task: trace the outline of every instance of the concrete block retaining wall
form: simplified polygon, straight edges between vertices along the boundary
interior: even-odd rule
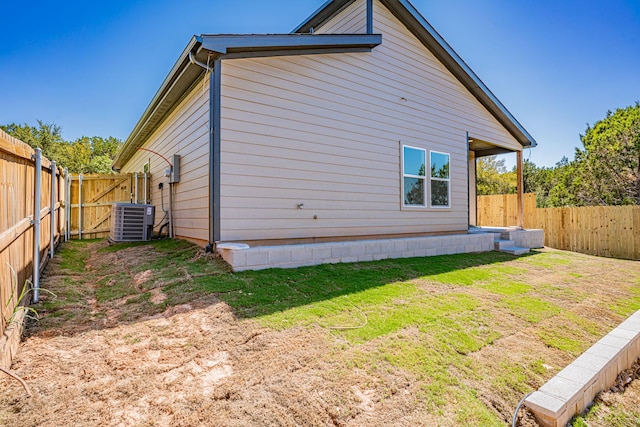
[[[620,372],[631,367],[640,356],[640,310],[630,317],[594,345],[525,400],[525,404],[534,414],[539,423],[545,427],[564,427],[574,415],[583,413],[598,393],[611,387]]]
[[[246,245],[234,243],[222,243],[217,245],[216,250],[234,271],[255,270],[271,268],[293,268],[330,263],[355,262],[371,261],[392,258],[403,258],[490,251],[494,248],[494,236],[489,233],[479,233],[477,234],[468,234],[355,241],[288,245],[252,247]]]
[[[528,229],[526,230],[508,230],[500,234],[502,238],[508,240],[513,240],[516,246],[526,248],[540,248],[544,247],[544,229]]]

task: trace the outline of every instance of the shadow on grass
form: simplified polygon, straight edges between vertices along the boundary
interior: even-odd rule
[[[393,283],[459,271],[459,281],[464,281],[465,269],[500,263],[515,259],[510,255],[498,252],[488,252],[415,258],[393,259],[361,263],[339,264],[330,264],[292,269],[273,269],[251,272],[245,272],[214,277],[201,277],[194,279],[198,286],[216,295],[231,306],[239,317],[251,318],[266,315],[300,306],[359,292]]]
[[[394,259],[362,263],[323,265],[293,269],[273,269],[232,274],[220,259],[204,255],[201,248],[182,240],[166,240],[152,242],[109,245],[102,241],[82,242],[74,241],[66,243],[58,253],[47,273],[51,278],[47,285],[59,297],[52,299],[45,296],[36,309],[43,313],[43,321],[30,325],[27,335],[49,331],[57,333],[73,334],[92,329],[101,329],[138,321],[161,314],[170,316],[174,307],[188,304],[193,308],[210,305],[220,300],[226,302],[238,318],[252,318],[359,292],[397,282],[455,272],[456,280],[471,283],[475,276],[464,269],[495,264],[514,259],[511,255],[496,252],[476,253],[418,258]],[[150,280],[138,283],[137,276],[149,272]],[[153,301],[153,296],[160,293],[166,298],[161,302]]]

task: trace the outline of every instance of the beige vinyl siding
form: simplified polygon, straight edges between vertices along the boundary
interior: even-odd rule
[[[374,4],[374,32],[383,34],[383,43],[370,53],[341,54],[224,60],[222,68],[221,110],[221,237],[224,241],[458,231],[466,230],[468,223],[468,159],[466,133],[501,146],[520,149],[520,145],[393,15],[376,0]],[[451,170],[451,208],[402,208],[400,154],[402,144],[450,154]],[[359,0],[343,11],[320,30],[350,28],[350,23],[365,22],[364,0]]]
[[[155,131],[143,147],[159,153],[171,161],[171,156],[177,154],[181,156],[180,165],[180,182],[175,184],[174,201],[174,218],[175,232],[177,236],[208,242],[209,231],[208,212],[209,188],[208,180],[209,172],[209,86],[200,81],[193,88]],[[138,151],[123,168],[122,172],[141,172],[146,162],[150,159],[152,179],[151,188],[152,203],[156,206],[156,223],[160,222],[164,214],[161,208],[161,193],[158,187],[159,183],[164,183],[164,207],[168,210],[169,192],[169,178],[164,176],[168,165],[161,157],[146,151]]]
[[[366,33],[366,0],[357,0],[350,5],[337,16],[333,19],[327,22],[319,28],[314,28],[314,33],[321,34],[362,34]]]

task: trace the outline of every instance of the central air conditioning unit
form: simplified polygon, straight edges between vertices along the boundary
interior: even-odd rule
[[[109,239],[114,242],[126,242],[147,241],[151,239],[153,235],[153,226],[155,214],[155,206],[147,204],[114,203],[112,209],[110,234]]]

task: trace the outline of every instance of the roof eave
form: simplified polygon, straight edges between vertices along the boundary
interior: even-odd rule
[[[312,29],[323,24],[339,13],[355,0],[328,0],[315,11],[293,30],[292,33],[310,33]]]
[[[212,56],[216,59],[222,56],[230,57],[251,57],[348,52],[358,52],[369,51],[382,43],[382,36],[378,34],[337,34],[323,35],[301,34],[281,34],[259,35],[206,35],[194,36],[184,50],[132,131],[112,164],[113,170],[120,170],[142,145],[178,103],[193,84],[204,72],[203,68],[192,63],[189,58],[189,52],[194,53],[197,61],[206,62]]]
[[[144,143],[157,126],[172,109],[186,90],[204,71],[189,61],[189,53],[197,48],[200,43],[195,35],[183,51],[156,93],[115,158],[112,164],[112,169],[119,171]]]
[[[345,49],[358,49],[362,48],[371,49],[382,43],[382,36],[378,34],[252,34],[247,35],[201,35],[202,49],[219,54],[256,52],[293,52],[299,50],[316,50],[320,53],[324,50],[344,48]]]

